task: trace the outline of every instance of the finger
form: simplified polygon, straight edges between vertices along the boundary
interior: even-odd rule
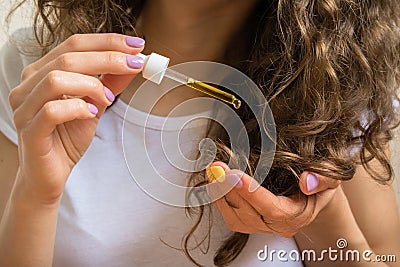
[[[235,212],[227,203],[223,198],[218,200],[212,203],[217,207],[217,208],[222,216],[228,228],[232,231],[244,233],[253,233],[260,232],[259,230],[252,227],[244,224],[241,219]]]
[[[213,163],[209,165],[212,166],[219,166],[223,168],[225,172],[230,170],[230,169],[226,163],[219,161],[215,161],[217,162],[213,162]]]
[[[103,74],[105,75],[101,75],[99,79],[105,86],[111,90],[112,90],[113,94],[118,95],[124,90],[125,90],[134,78],[135,78],[136,74],[134,75],[123,75]]]
[[[223,199],[232,209],[236,213],[237,217],[241,220],[244,225],[248,227],[248,231],[249,233],[254,231],[268,233],[272,233],[272,229],[268,225],[263,216],[260,214],[244,199],[234,190],[230,191]]]
[[[82,97],[86,96],[92,100],[91,103],[96,102],[97,107],[105,107],[111,104],[114,99],[114,96],[109,89],[104,87],[100,81],[94,77],[81,74],[61,71],[52,71],[39,83],[25,99],[23,103],[15,111],[16,124],[22,123],[23,124],[27,121],[33,118],[46,102],[59,99],[65,95],[77,97]]]
[[[107,51],[117,51],[128,54],[137,54],[143,50],[145,42],[143,39],[136,37],[113,33],[101,33],[97,34],[74,34],[61,44],[52,50],[43,57],[30,65],[24,71],[22,79],[26,78],[35,71],[38,70],[47,64],[63,54],[71,52]]]
[[[233,226],[237,226],[237,224],[241,224],[235,213],[232,211],[230,206],[225,202],[224,198],[224,194],[221,194],[220,188],[218,187],[217,183],[210,183],[205,186],[207,187],[206,188],[207,192],[211,199],[214,205],[219,211],[223,217],[225,222],[229,228],[229,229],[233,230],[232,228]]]
[[[316,217],[319,213],[328,203],[332,198],[338,189],[340,189],[340,185],[339,187],[332,189],[327,189],[323,191],[309,196],[305,196],[301,194],[294,195],[287,198],[288,197],[279,196],[278,198],[283,199],[282,204],[286,201],[288,206],[293,208],[292,211],[293,215],[286,219],[286,223],[275,222],[272,229],[278,229],[276,232],[285,237],[290,237],[297,233],[300,229],[314,221]],[[281,233],[277,232],[281,230]]]
[[[52,70],[59,70],[84,74],[89,75],[107,74],[128,75],[133,75],[138,73],[141,69],[143,67],[144,61],[141,57],[120,52],[110,51],[105,51],[103,52],[72,52],[63,54],[47,64],[37,73],[43,74],[38,76],[40,77]]]
[[[214,205],[218,209],[224,220],[226,224],[230,230],[245,233],[253,233],[257,232],[257,229],[243,223],[242,220],[234,210],[242,203],[236,202],[241,200],[236,198],[234,205],[232,202],[228,202],[224,193],[228,193],[224,189],[219,186],[219,182],[213,182],[206,185],[207,192],[211,199]],[[226,167],[226,165],[219,163],[213,163],[212,166],[222,166]]]
[[[304,194],[309,195],[324,191],[324,190],[328,189],[332,189],[336,188],[340,185],[341,181],[339,180],[323,176],[318,174],[305,171],[300,175],[299,182],[299,186],[301,190]]]
[[[277,197],[272,193],[263,187],[258,186],[254,191],[250,192],[250,184],[257,181],[252,182],[253,178],[239,170],[230,170],[225,173],[225,180],[219,185],[223,188],[229,188],[234,190],[243,198],[247,200],[249,204],[255,208],[258,213],[263,214],[263,210],[268,210],[274,208],[275,206],[274,202],[277,202]]]
[[[277,196],[262,186],[257,186],[257,182],[250,176],[238,170],[231,170],[226,173],[226,182],[232,184],[236,184],[233,190],[237,192],[260,214],[265,218],[268,218],[268,221],[272,223],[279,222],[285,222],[303,214],[306,208],[305,199],[304,195],[300,194],[291,197]],[[308,213],[304,216],[310,216]]]
[[[213,200],[219,199],[220,198],[227,194],[232,190],[233,186],[233,185],[230,184],[225,182],[225,171],[229,171],[229,167],[224,163],[220,162],[215,162],[206,167],[206,173],[205,175],[209,183],[206,188],[212,190],[211,194],[213,195]]]
[[[260,232],[266,232],[271,233],[270,229],[267,226],[263,220],[261,215],[244,199],[234,190],[231,190],[232,186],[229,184],[220,181],[224,181],[224,178],[218,177],[212,172],[212,167],[221,167],[225,171],[230,171],[229,167],[223,162],[215,162],[208,166],[206,173],[209,181],[211,180],[218,181],[208,186],[210,192],[209,195],[217,202],[225,202],[236,214],[238,218],[242,221],[243,225],[247,227],[246,232],[250,233],[255,231]],[[209,174],[213,176],[210,180]],[[220,204],[225,207],[225,204]],[[245,229],[242,229],[242,233],[245,230]]]
[[[208,182],[211,183],[218,181],[222,182],[225,178],[225,172],[231,169],[224,163],[222,162],[214,162],[212,163],[206,167],[205,176]],[[232,188],[228,188],[228,190],[224,192],[226,193]]]
[[[59,70],[67,72],[81,73],[87,75],[108,74],[129,75],[132,77],[141,71],[144,62],[142,58],[118,52],[72,52],[63,55],[50,62],[42,68],[34,75],[23,81],[18,87],[13,90],[13,101],[10,100],[14,109],[19,106],[32,89],[32,85],[37,85],[50,71]],[[119,88],[111,84],[104,84],[116,95],[126,88]]]
[[[300,194],[298,195],[289,197],[293,207],[297,205],[298,212],[288,220],[287,228],[286,232],[291,232],[293,235],[299,231],[300,229],[314,221],[316,217],[319,213],[328,203],[332,198],[336,192],[339,187],[332,189],[327,189],[321,192],[308,196],[307,195],[305,200]],[[280,226],[276,223],[278,229],[283,229],[282,225]],[[301,209],[302,205],[305,208]]]
[[[214,162],[209,165],[206,168],[205,176],[209,183],[215,182],[219,179],[224,179],[226,170],[227,171],[230,170],[226,163],[220,162]],[[226,191],[227,193],[230,189],[229,187],[228,191]]]
[[[326,205],[330,202],[337,191],[337,190],[341,190],[341,186],[338,186],[338,187],[331,189],[327,189],[323,191],[316,194],[315,195],[315,207],[309,220],[308,224],[314,220],[315,218]]]
[[[35,140],[39,140],[42,138],[46,138],[50,136],[53,132],[57,125],[70,121],[80,119],[91,119],[95,118],[98,111],[94,105],[87,103],[83,100],[78,98],[72,98],[74,99],[59,100],[51,101],[46,103],[37,114],[33,119],[29,125],[27,132],[30,136],[35,138]]]

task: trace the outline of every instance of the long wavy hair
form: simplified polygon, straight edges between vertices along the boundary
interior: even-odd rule
[[[396,93],[399,83],[400,2],[396,0],[271,0],[258,2],[245,27],[251,38],[247,48],[248,53],[237,67],[255,81],[262,91],[273,113],[277,130],[276,151],[272,167],[262,185],[276,194],[285,195],[300,194],[298,178],[302,171],[307,170],[341,180],[349,180],[354,176],[356,166],[361,164],[376,181],[384,184],[390,181],[393,175],[392,167],[384,148],[391,138],[393,129],[399,124],[394,107],[399,100]],[[44,53],[73,34],[109,32],[125,33],[134,31],[135,21],[145,2],[138,0],[36,0],[36,15],[34,21],[35,35]],[[251,142],[251,151],[246,172],[251,174],[259,162],[260,128],[249,108],[243,107],[237,111],[244,123]],[[237,257],[247,242],[248,234],[233,233],[216,252],[213,262],[218,266],[225,266]],[[196,218],[195,226],[183,239],[184,251],[193,262],[198,264],[190,254],[188,242],[210,206],[189,209],[189,213]],[[218,159],[225,161],[234,156],[223,133],[218,138]],[[384,171],[377,172],[368,165],[372,159],[378,159]],[[206,183],[204,175],[193,175],[191,182],[197,185]],[[234,47],[228,47],[228,51],[234,51]],[[354,156],[350,151],[358,151]]]

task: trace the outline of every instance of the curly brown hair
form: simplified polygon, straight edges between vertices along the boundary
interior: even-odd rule
[[[361,164],[378,183],[387,183],[392,179],[393,173],[388,157],[384,152],[384,147],[391,138],[393,130],[399,123],[393,104],[399,101],[396,91],[399,86],[400,3],[396,0],[273,0],[259,1],[246,27],[254,30],[248,33],[252,38],[248,46],[249,55],[237,67],[255,81],[262,91],[274,115],[277,135],[276,153],[272,167],[262,185],[276,194],[286,195],[299,194],[298,178],[302,171],[307,170],[337,179],[347,180],[353,177],[357,165]],[[34,26],[37,39],[45,54],[54,44],[60,43],[72,34],[108,32],[126,33],[134,31],[135,20],[145,2],[140,0],[38,0]],[[246,171],[250,173],[258,164],[260,141],[260,130],[251,111],[245,106],[237,111],[245,124],[251,143],[251,153]],[[247,242],[248,234],[235,233],[219,248],[213,262],[218,266],[225,266],[237,257]],[[228,142],[221,133],[218,159],[225,161],[230,157]],[[370,168],[368,163],[375,157],[386,171],[378,172]],[[200,207],[199,213],[191,212],[197,216],[197,224],[203,218],[204,207]],[[348,152],[355,147],[360,148],[356,156]],[[185,244],[195,228],[184,239]],[[186,246],[186,253],[195,263]]]

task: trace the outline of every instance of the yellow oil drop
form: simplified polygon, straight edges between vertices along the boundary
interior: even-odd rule
[[[208,166],[206,169],[206,173],[208,177],[209,182],[212,183],[217,181],[219,182],[223,182],[225,179],[225,173],[224,169],[220,166]]]

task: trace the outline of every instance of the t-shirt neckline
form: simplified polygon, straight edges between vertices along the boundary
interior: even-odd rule
[[[183,126],[187,128],[201,127],[207,124],[208,120],[203,118],[209,118],[213,110],[208,110],[206,111],[183,116],[161,116],[147,113],[127,104],[123,101],[117,97],[114,104],[110,107],[110,111],[114,112],[126,122],[150,129],[168,131],[176,131],[181,130]]]

